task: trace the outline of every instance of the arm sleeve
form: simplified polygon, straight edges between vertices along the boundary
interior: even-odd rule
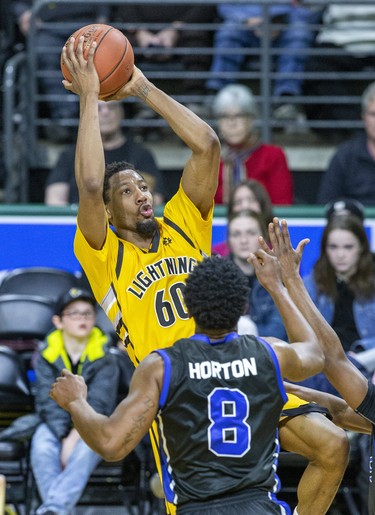
[[[368,390],[366,395],[364,399],[360,405],[355,409],[355,412],[363,416],[373,424],[375,424],[375,386],[370,381],[368,384]]]

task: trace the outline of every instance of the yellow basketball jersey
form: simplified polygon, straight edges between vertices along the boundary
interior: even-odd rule
[[[78,226],[74,243],[75,253],[85,272],[97,300],[107,314],[120,337],[124,342],[132,361],[136,365],[153,350],[171,345],[178,339],[191,336],[194,332],[194,321],[188,317],[182,294],[186,277],[203,257],[210,254],[211,248],[213,208],[206,220],[202,219],[200,212],[186,195],[181,186],[175,196],[166,204],[163,218],[157,218],[158,229],[149,248],[141,249],[117,236],[113,231],[108,228],[106,242],[101,250],[91,249]]]

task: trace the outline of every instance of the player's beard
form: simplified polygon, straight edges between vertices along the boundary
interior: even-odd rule
[[[152,218],[152,219],[145,220],[141,222],[137,222],[136,228],[136,232],[141,236],[145,238],[151,238],[154,234],[157,228],[157,224],[156,220]]]

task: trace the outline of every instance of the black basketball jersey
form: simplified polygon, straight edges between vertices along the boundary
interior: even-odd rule
[[[245,489],[255,488],[276,493],[278,486],[278,479],[276,475],[276,465],[279,448],[277,428],[282,408],[287,399],[276,355],[267,342],[250,335],[239,336],[232,332],[224,341],[212,343],[205,335],[195,335],[191,338],[179,340],[173,347],[156,351],[164,358],[164,381],[157,420],[160,438],[160,448],[164,488],[167,501],[178,504],[193,500],[205,500]]]

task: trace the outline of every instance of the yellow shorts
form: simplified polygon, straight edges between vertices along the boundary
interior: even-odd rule
[[[322,414],[331,418],[328,410],[320,405],[313,402],[309,402],[302,399],[294,395],[295,394],[287,393],[288,399],[283,408],[280,418],[280,420],[284,420],[285,418],[298,416],[299,415],[313,412],[317,412]]]

